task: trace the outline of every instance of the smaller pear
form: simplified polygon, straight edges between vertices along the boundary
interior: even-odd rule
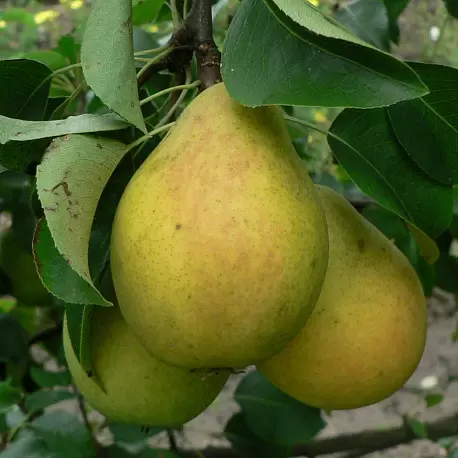
[[[321,293],[313,313],[300,333],[282,352],[258,365],[258,369],[276,386],[291,396],[309,405],[327,409],[352,409],[372,404],[382,400],[401,388],[416,368],[423,354],[426,337],[427,321],[426,303],[421,285],[411,265],[401,252],[374,226],[366,220],[341,196],[329,188],[316,186],[327,218],[330,248],[328,269]]]
[[[135,424],[143,426],[172,427],[182,425],[198,415],[208,407],[222,389],[228,377],[228,372],[223,371],[207,374],[203,371],[193,371],[168,365],[161,362],[152,356],[143,348],[124,321],[118,308],[112,307],[96,307],[93,312],[91,327],[91,346],[94,371],[104,388],[105,392],[90,378],[79,364],[70,341],[66,318],[64,322],[64,331],[63,335],[65,355],[75,384],[90,405],[112,421]]]

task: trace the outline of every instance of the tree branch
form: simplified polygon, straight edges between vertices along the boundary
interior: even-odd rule
[[[176,72],[175,77],[175,84],[178,85],[184,85],[186,82],[186,73],[184,70],[180,70]],[[180,96],[181,92],[179,91],[175,91],[171,93],[171,95],[169,103],[169,109],[171,109],[177,102]],[[174,115],[170,118],[170,122],[175,120],[175,112]]]
[[[178,456],[180,456],[179,448],[178,447],[175,437],[173,429],[167,429],[167,435],[169,440],[170,450],[176,454]]]
[[[213,36],[212,5],[211,0],[194,0],[189,14],[185,21],[185,25],[192,33],[197,62],[198,68],[198,77],[202,84],[200,90],[204,90],[214,84],[222,81],[220,69],[221,55],[214,41]]]
[[[138,77],[137,83],[138,89],[142,86],[154,75],[164,70],[167,70],[172,73],[183,72],[183,69],[189,66],[193,53],[192,40],[188,31],[183,28],[177,31],[170,39],[169,44],[173,49],[169,54],[159,61],[148,67],[144,73]]]
[[[78,388],[73,383],[73,388],[77,396],[78,407],[83,419],[83,421],[87,429],[91,439],[92,444],[93,444],[96,455],[98,457],[100,456],[100,452],[102,449],[101,444],[97,440],[94,434],[86,412],[84,403],[84,399],[83,395],[79,392]]]
[[[214,41],[213,36],[212,4],[210,0],[194,0],[190,12],[179,29],[174,32],[168,44],[174,49],[161,60],[148,68],[138,79],[138,87],[140,87],[153,75],[163,70],[168,70],[172,73],[179,73],[184,71],[189,65],[195,52],[198,70],[198,77],[201,82],[200,91],[204,90],[214,84],[222,81],[220,69],[221,55]]]
[[[316,440],[296,446],[290,456],[295,457],[304,456],[308,458],[314,458],[324,455],[342,452],[351,452],[359,454],[349,456],[358,456],[408,443],[418,438],[405,423],[401,426],[383,430],[365,431],[360,433],[350,434]],[[458,413],[435,421],[426,423],[426,428],[428,432],[428,438],[433,441],[446,437],[453,436],[458,434]],[[209,447],[200,451],[180,451],[181,458],[197,458],[203,454],[206,458],[241,458],[245,456],[242,452],[232,448],[223,448]]]

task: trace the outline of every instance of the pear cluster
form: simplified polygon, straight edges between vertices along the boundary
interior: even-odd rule
[[[359,215],[345,199],[329,188],[314,185],[292,144],[279,106],[248,108],[231,99],[222,82],[207,89],[192,101],[166,136],[131,179],[117,208],[111,239],[111,270],[119,308],[97,308],[92,324],[93,364],[104,391],[86,376],[75,357],[65,330],[66,354],[75,382],[91,404],[111,419],[152,426],[168,426],[181,424],[200,414],[219,394],[231,371],[254,364],[277,388],[308,405],[329,409],[350,409],[378,402],[401,387],[416,368],[424,350],[426,331],[426,306],[421,285],[408,260],[380,231]]]

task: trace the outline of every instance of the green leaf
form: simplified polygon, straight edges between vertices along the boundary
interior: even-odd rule
[[[399,43],[399,33],[398,18],[407,6],[410,0],[384,0],[384,3],[387,10],[389,19],[390,27],[390,36],[392,41],[397,44]]]
[[[61,136],[69,134],[108,131],[124,129],[129,125],[115,114],[110,113],[101,115],[87,114],[72,116],[62,120],[46,121],[25,121],[17,119],[8,118],[0,115],[0,122],[2,126],[0,133],[0,144],[4,144],[10,141],[28,141],[36,139],[55,137]]]
[[[5,420],[7,425],[10,429],[15,428],[20,428],[24,425],[27,420],[27,416],[22,410],[18,408],[19,409],[14,409],[11,411],[5,414]]]
[[[29,202],[31,193],[33,188],[33,181],[28,175],[19,172],[6,170],[0,173],[0,194],[2,198],[1,205],[2,211],[7,210],[13,214],[13,219],[24,213],[22,207],[19,212],[16,212],[17,207],[24,205]]]
[[[159,47],[159,44],[152,34],[143,29],[139,27],[133,27],[133,44],[134,52],[144,51],[152,49]],[[149,57],[153,57],[152,53]]]
[[[423,171],[440,182],[447,185],[458,182],[458,157],[457,153],[458,137],[458,118],[456,114],[456,101],[458,97],[458,88],[456,82],[458,78],[458,69],[439,65],[416,63],[409,63],[431,90],[430,94],[418,99],[400,102],[388,108],[390,120],[399,141],[412,159]],[[416,129],[411,129],[414,123]]]
[[[0,314],[8,313],[12,311],[12,309],[16,306],[17,302],[15,298],[5,297],[1,297],[0,300]]]
[[[0,384],[0,414],[3,414],[9,411],[13,406],[19,402],[22,396],[22,391],[18,388],[11,385],[9,381],[2,381]]]
[[[50,119],[59,107],[62,107],[64,103],[68,100],[68,97],[62,96],[58,96],[60,97],[52,97],[48,98],[48,104],[47,102],[46,112],[44,117],[46,120],[50,120]]]
[[[28,360],[28,344],[27,337],[22,327],[15,317],[14,317],[9,314],[0,314],[0,362],[10,362],[14,364],[25,368]]]
[[[1,19],[7,22],[15,22],[26,25],[30,27],[36,27],[34,16],[31,12],[28,11],[24,8],[20,8],[8,7],[1,11],[0,12],[0,19]]]
[[[434,287],[436,286],[436,270],[435,265],[428,262],[422,254],[420,248],[416,243],[415,245],[417,249],[414,252],[416,257],[412,254],[409,259],[414,267],[419,278],[422,284],[423,290],[425,297],[429,297],[432,296]]]
[[[130,155],[125,155],[118,165],[105,186],[99,201],[92,226],[91,235],[89,246],[89,259],[90,271],[92,278],[100,279],[107,268],[109,257],[111,233],[113,223],[116,210],[125,188],[135,171]],[[146,145],[144,149],[148,149]],[[108,298],[110,300],[108,296],[103,296]]]
[[[20,59],[0,60],[0,114],[7,117],[28,120],[41,120],[45,111],[47,98],[49,92],[51,71],[47,66],[33,60]]]
[[[384,207],[400,216],[434,239],[449,226],[452,216],[453,197],[452,188],[441,184],[427,176],[409,157],[397,140],[388,119],[388,115],[385,109],[360,110],[355,109],[345,109],[335,120],[328,135],[328,143],[339,162],[355,183],[367,194]]]
[[[91,325],[93,305],[86,305],[83,307],[79,307],[72,304],[66,304],[66,323],[69,334],[70,341],[74,352],[81,366],[97,385],[105,392],[105,389],[93,368],[92,359],[91,332]]]
[[[316,436],[326,425],[321,415],[320,409],[308,406],[292,398],[272,385],[263,375],[256,371],[249,374],[241,381],[235,393],[235,399],[242,409],[247,426],[260,438],[264,441],[286,447],[310,440]]]
[[[410,417],[406,417],[406,421],[408,425],[411,429],[414,434],[419,438],[428,438],[428,435],[426,425],[421,421],[415,418]]]
[[[458,258],[447,253],[441,253],[439,258],[436,264],[436,280],[437,286],[451,293],[458,293]]]
[[[153,22],[157,17],[164,3],[164,0],[132,0],[132,21],[133,25],[140,25]]]
[[[83,309],[82,318],[80,321],[80,329],[79,333],[80,341],[79,350],[77,354],[78,356],[78,360],[85,371],[89,375],[100,385],[99,381],[94,373],[92,362],[92,348],[90,344],[91,332],[92,314],[94,307],[93,305],[85,305]],[[69,305],[66,309],[73,307]],[[102,390],[104,388],[101,386]]]
[[[69,263],[59,252],[56,247],[45,219],[41,219],[37,226],[33,242],[35,262],[39,275],[43,283],[46,287],[53,295],[62,300],[74,304],[88,304],[102,301],[101,295],[74,270],[70,267]]]
[[[449,231],[453,238],[458,239],[458,214],[457,216],[456,211],[454,208],[454,213],[452,222],[449,228]],[[454,191],[458,190],[456,189],[458,188],[454,188]]]
[[[0,253],[0,264],[2,269],[9,278],[11,286],[11,294],[20,302],[26,305],[33,306],[50,306],[52,303],[52,297],[43,285],[36,270],[31,247],[33,235],[33,227],[36,225],[30,206],[24,214],[17,217],[12,229],[2,237]]]
[[[49,92],[51,70],[41,63],[32,60],[20,59],[14,59],[0,61],[0,115],[8,117],[31,121],[43,120],[46,109],[46,105]],[[0,164],[10,169],[25,171],[31,163],[38,163],[41,159],[48,142],[42,140],[25,144],[14,142],[7,145],[0,145]],[[0,138],[4,128],[2,123],[0,130]]]
[[[458,436],[446,436],[448,437],[439,438],[437,441],[438,444],[442,447],[448,450],[449,449],[454,446],[455,442],[458,440]]]
[[[372,204],[362,210],[361,214],[381,231],[388,238],[393,241],[398,247],[402,247],[406,245],[410,244],[410,240],[413,236],[408,229],[404,220],[395,214],[376,204]]]
[[[322,11],[309,2],[305,3],[299,0],[273,0],[272,3],[267,3],[270,9],[274,5],[294,22],[317,34],[332,38],[358,43],[364,46],[370,46],[362,40],[361,40],[333,18],[324,15]]]
[[[373,204],[365,208],[361,213],[364,217],[380,230],[388,239],[392,240],[408,259],[415,269],[422,284],[425,296],[430,296],[435,283],[434,268],[432,265],[427,263],[425,259],[421,256],[419,248],[414,236],[403,219],[394,213],[378,205]]]
[[[55,386],[67,386],[71,384],[71,374],[67,371],[53,372],[47,371],[41,368],[33,365],[30,369],[30,374],[32,379],[42,388],[51,388]]]
[[[349,2],[339,5],[334,15],[337,20],[344,25],[358,37],[378,48],[389,51],[390,47],[389,22],[388,13],[383,0],[353,0]]]
[[[238,9],[228,31],[223,48],[222,65],[223,78],[230,94],[243,104],[251,106],[270,104],[339,107],[343,106],[364,107],[382,106],[402,100],[424,95],[428,90],[418,77],[407,65],[361,41],[337,23],[323,16],[310,5],[302,0],[288,1],[288,13],[311,29],[302,27],[287,16],[269,0],[267,7],[262,0],[245,0]],[[336,38],[330,38],[316,33],[325,33]]]
[[[456,447],[449,451],[449,452],[447,456],[447,458],[458,458],[458,447]]]
[[[458,19],[458,0],[444,0],[448,13],[453,17],[457,19]]]
[[[432,393],[425,396],[425,400],[428,408],[439,404],[441,403],[444,397],[442,394]]]
[[[62,410],[58,410],[46,414],[35,419],[32,423],[28,425],[43,441],[51,452],[57,456],[64,456],[67,458],[92,458],[96,456],[94,447],[89,432],[85,426],[77,416]]]
[[[50,141],[49,139],[42,139],[26,142],[12,141],[5,144],[0,144],[0,164],[9,169],[19,171],[23,171],[32,175],[34,174],[35,167],[40,161]]]
[[[70,64],[76,64],[79,60],[80,45],[75,43],[74,39],[71,35],[62,36],[59,40],[58,45],[54,50],[59,53],[63,56],[67,58]]]
[[[291,456],[291,448],[287,447],[282,447],[278,445],[262,441],[261,439],[254,434],[247,425],[243,413],[236,413],[229,421],[224,430],[224,435],[233,445],[237,449],[248,454],[251,456],[261,458],[287,458]]]
[[[405,9],[407,6],[409,2],[409,0],[384,0],[384,3],[387,10],[391,19],[397,19]]]
[[[146,134],[146,129],[139,102],[132,41],[131,0],[114,0],[110,2],[103,0],[96,0],[93,5],[91,13],[86,24],[81,51],[81,60],[84,75],[89,85],[106,106],[118,114],[127,121]]]
[[[6,415],[4,414],[0,414],[0,434],[2,434],[8,432],[8,426],[6,422]]]
[[[36,412],[52,405],[60,402],[65,400],[74,399],[76,396],[76,394],[72,392],[64,390],[40,390],[32,393],[27,397],[26,402],[26,406],[29,413]]]
[[[20,303],[10,311],[10,315],[16,318],[26,332],[28,336],[33,336],[42,331],[55,327],[55,317],[56,311],[54,306],[52,305],[42,307],[26,305]]]
[[[115,443],[133,444],[144,443],[151,437],[163,431],[163,429],[154,427],[147,430],[144,428],[135,425],[113,422],[109,422],[108,427],[113,435]]]
[[[33,51],[26,53],[22,56],[25,59],[33,60],[41,63],[45,65],[52,70],[57,70],[62,68],[66,66],[67,62],[64,56],[59,53],[55,51],[49,50],[41,50],[39,51]]]
[[[95,289],[90,275],[88,259],[88,249],[92,225],[98,202],[104,188],[115,168],[126,152],[126,145],[114,140],[82,135],[74,135],[54,140],[37,171],[37,184],[38,194],[43,207],[48,225],[58,250],[69,262],[72,268],[90,285]],[[112,305],[101,296],[98,300],[89,303],[103,305]]]
[[[14,218],[12,227],[1,233],[0,244],[0,263],[2,270],[6,273],[10,280],[12,285],[12,294],[19,300],[24,299],[22,289],[24,285],[30,282],[30,278],[36,272],[33,272],[33,263],[30,265],[30,242],[32,234],[29,229],[34,225],[34,221],[30,217],[31,209],[19,204],[13,213],[9,211],[6,204],[4,211],[9,214]],[[20,227],[21,222],[24,227]]]
[[[143,29],[139,27],[133,27],[133,44],[134,52],[143,51],[158,48],[159,44],[152,34]],[[144,63],[142,62],[135,62],[135,67],[139,68],[143,67]],[[154,57],[154,54],[141,56],[144,57]],[[158,74],[153,79],[154,81],[158,77],[165,76]]]

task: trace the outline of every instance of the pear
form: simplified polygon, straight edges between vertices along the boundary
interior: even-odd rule
[[[241,105],[229,96],[222,82],[205,90],[191,102],[160,144],[135,173],[124,192],[116,212],[111,239],[111,257],[114,285],[123,316],[147,349],[160,360],[182,367],[243,367],[279,352],[301,329],[316,303],[325,274],[328,258],[328,243],[325,218],[317,193],[302,161],[295,152],[279,107],[248,108]]]
[[[66,318],[64,322],[64,349],[69,368],[75,384],[90,405],[112,421],[148,426],[169,427],[181,425],[200,414],[215,398],[221,390],[228,377],[228,372],[213,373],[197,372],[164,364],[149,354],[141,345],[124,321],[118,308],[96,306],[93,311],[90,341],[94,371],[105,392],[90,378],[79,364],[70,341]]]
[[[402,253],[375,227],[359,215],[355,209],[341,196],[329,188],[317,186],[327,218],[330,248],[328,269],[319,299],[311,316],[298,336],[279,354],[257,365],[258,370],[275,385],[289,395],[309,405],[327,409],[350,409],[369,405],[384,399],[403,386],[416,368],[424,351],[427,323],[426,303],[421,285],[412,267]]]

